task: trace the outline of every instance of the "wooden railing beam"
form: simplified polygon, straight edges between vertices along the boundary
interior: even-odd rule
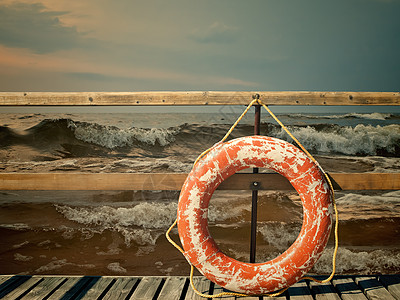
[[[248,105],[252,99],[258,95],[260,99],[267,105],[377,105],[400,105],[400,92],[329,92],[289,91],[270,92],[266,91],[254,92],[248,91],[244,92],[224,91],[226,92],[208,91],[194,91],[192,92],[0,92],[0,106],[129,106],[172,105]]]
[[[0,173],[0,190],[180,190],[187,175],[183,173]],[[335,189],[342,190],[400,190],[400,173],[329,173]],[[272,174],[262,173],[255,174],[251,173],[238,173],[225,180],[218,188],[222,190],[252,190],[256,181],[258,190],[293,190],[293,188],[286,178],[276,173]]]

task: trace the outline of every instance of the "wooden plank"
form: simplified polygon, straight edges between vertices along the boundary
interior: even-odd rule
[[[286,300],[287,298],[287,293],[285,290],[285,292],[278,296],[271,297],[269,296],[264,296],[260,297],[260,299],[267,300],[275,299],[280,300]]]
[[[28,294],[23,297],[24,300],[27,300],[42,299],[47,296],[58,287],[62,285],[68,279],[61,277],[45,277],[40,283],[31,290]]]
[[[63,296],[63,299],[80,299],[84,297],[92,288],[97,282],[101,280],[101,276],[84,276],[82,280],[81,279],[82,283],[80,286],[80,282],[77,283],[77,287],[74,287],[71,291],[69,297],[67,297]],[[89,279],[84,283],[83,283],[86,278]]]
[[[0,287],[1,285],[2,284],[11,278],[13,276],[8,276],[0,275]]]
[[[0,298],[2,298],[9,293],[15,289],[20,285],[31,278],[30,276],[13,276],[7,280],[0,285]]]
[[[95,284],[100,278],[100,276],[84,276],[65,294],[63,295],[62,299],[64,300],[81,299]]]
[[[0,173],[0,190],[180,190],[187,175],[183,173]],[[335,189],[348,190],[395,190],[400,189],[400,173],[330,173]],[[258,182],[257,190],[294,190],[286,178],[278,174],[272,174],[262,173],[256,174],[248,173],[238,173],[225,180],[219,187],[220,190],[245,190],[254,189],[253,183]]]
[[[104,295],[103,300],[125,299],[127,299],[126,298],[135,286],[139,279],[138,277],[128,277],[124,278],[117,278],[115,283],[112,286],[108,292]]]
[[[321,92],[299,91],[280,91],[276,92],[264,91],[257,92],[249,91],[240,92],[230,91],[212,91],[170,92],[165,92],[0,92],[0,105],[6,106],[24,106],[29,105],[33,106],[42,105],[48,106],[61,105],[65,106],[78,105],[88,106],[109,105],[132,105],[136,106],[151,105],[247,105],[258,94],[260,99],[267,105],[382,105],[400,105],[400,93],[396,92]]]
[[[341,299],[337,294],[333,286],[330,282],[324,283],[318,283],[310,280],[310,284],[311,290],[315,297],[315,300],[341,300]]]
[[[367,300],[366,296],[364,295],[362,291],[357,285],[352,278],[341,278],[339,279],[335,279],[333,280],[333,284],[338,291],[339,291],[340,295],[343,300]]]
[[[81,298],[78,297],[78,299],[84,299],[88,300],[93,299],[97,299],[99,298],[101,294],[103,294],[108,287],[113,282],[113,278],[107,277],[100,277],[95,283],[95,284],[88,289],[86,293],[85,292]]]
[[[181,297],[183,289],[187,279],[186,277],[169,277],[165,282],[160,293],[158,297],[158,299],[167,300],[179,300]]]
[[[193,283],[197,290],[202,293],[205,294],[209,294],[210,290],[211,282],[206,278],[202,276],[195,276],[197,277],[193,277]],[[204,298],[196,294],[192,288],[189,283],[189,285],[185,298],[185,300],[203,300]]]
[[[130,298],[130,299],[135,300],[144,300],[153,299],[156,293],[158,288],[162,282],[162,278],[158,277],[143,277],[139,284]]]
[[[6,295],[1,299],[8,300],[13,300],[18,298],[22,296],[23,295],[40,281],[43,279],[40,277],[32,277],[30,278],[14,289]]]
[[[392,296],[398,300],[400,300],[400,276],[392,275],[383,275],[379,277],[379,280],[392,295]]]
[[[214,284],[214,288],[212,294],[212,295],[216,295],[225,292],[229,292],[220,286],[216,284]],[[223,296],[214,298],[213,299],[235,300],[237,298],[234,296]],[[248,297],[247,297],[243,299],[248,299]]]
[[[311,292],[306,283],[303,279],[302,281],[300,281],[291,286],[288,290],[289,298],[292,300],[313,300],[313,298],[311,294]]]
[[[357,284],[361,287],[363,291],[366,295],[368,299],[373,300],[377,299],[384,300],[395,300],[395,299],[385,288],[382,284],[378,282],[378,280],[374,277],[356,277],[355,280]]]
[[[68,277],[66,282],[64,282],[62,286],[55,291],[48,299],[48,300],[52,300],[65,299],[62,297],[69,295],[69,291],[74,289],[74,287],[84,278],[82,277]]]

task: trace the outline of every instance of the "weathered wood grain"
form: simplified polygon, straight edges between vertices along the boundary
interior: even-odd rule
[[[210,290],[211,281],[210,281],[206,278],[202,276],[197,276],[193,278],[193,283],[197,290],[203,294],[209,294]],[[189,283],[189,285],[185,298],[185,300],[203,300],[204,298],[196,294],[192,288]]]
[[[40,281],[43,279],[41,278],[35,277],[31,277],[33,278],[30,278],[18,286],[19,287],[6,294],[2,299],[7,300],[12,300],[17,299],[27,292],[27,290],[31,289],[34,286]]]
[[[304,280],[299,282],[298,282],[291,286],[288,290],[289,298],[292,300],[313,300],[310,289],[308,287],[305,281]]]
[[[379,280],[392,295],[394,297],[398,300],[400,300],[400,276],[398,275],[383,275],[379,277]]]
[[[138,300],[157,300],[182,299],[189,300],[204,299],[194,294],[193,290],[188,286],[189,278],[172,276],[164,277],[151,276],[147,277],[91,276],[80,277],[70,276],[8,276],[0,275],[0,299],[113,299],[117,300],[128,298]],[[289,288],[287,292],[275,299],[301,300],[322,299],[335,299],[352,300],[379,299],[388,300],[399,299],[396,288],[399,283],[399,275],[379,275],[367,277],[356,277],[354,282],[353,276],[335,276],[332,281],[333,285],[329,284],[321,284],[310,282],[311,290],[305,281],[297,283]],[[215,285],[205,278],[200,276],[194,278],[195,285],[199,291],[206,294],[210,293],[214,295],[224,291],[220,286]],[[232,296],[225,296],[217,299],[233,300],[243,298]],[[244,299],[272,299],[267,296],[260,297],[252,296]]]
[[[341,299],[337,294],[333,286],[330,282],[324,283],[319,283],[311,281],[310,280],[310,284],[311,290],[312,292],[315,297],[315,300],[341,300]]]
[[[376,299],[385,300],[395,300],[395,299],[382,285],[376,278],[372,277],[356,277],[355,280],[357,284],[361,287],[363,291],[366,295],[368,299],[373,300],[378,300]]]
[[[0,190],[180,190],[187,175],[182,173],[0,173]],[[330,173],[335,189],[342,190],[396,190],[400,189],[400,173]],[[293,188],[286,178],[278,174],[272,174],[262,173],[256,174],[238,173],[225,180],[219,187],[220,190],[250,190],[254,189],[263,190],[293,190]],[[257,187],[254,186],[253,182],[257,182]]]
[[[333,280],[333,284],[338,291],[339,291],[340,295],[343,300],[367,300],[366,296],[364,295],[362,291],[357,285],[352,278],[341,278],[339,279],[335,279]]]
[[[130,298],[132,300],[144,300],[153,299],[156,293],[158,288],[162,282],[162,278],[156,277],[143,277],[139,284]]]
[[[240,92],[230,91],[193,91],[169,92],[164,92],[0,92],[0,105],[15,106],[51,106],[64,105],[69,106],[73,105],[92,106],[110,106],[131,105],[135,106],[152,105],[244,105],[249,104],[255,95],[259,95],[259,99],[268,105],[400,105],[400,93],[396,92],[321,92],[299,91],[279,91],[275,92],[263,91],[244,91]]]
[[[140,279],[137,277],[127,277],[123,278],[117,278],[116,281],[104,296],[102,299],[104,300],[125,299],[129,294],[132,290],[138,281]]]
[[[11,276],[4,276],[0,277],[0,286],[2,284],[11,278]]]
[[[169,277],[165,282],[160,293],[158,297],[159,299],[172,300],[179,300],[181,297],[183,289],[187,279],[186,277]]]
[[[113,278],[107,277],[101,277],[96,281],[94,285],[90,287],[90,289],[85,292],[80,299],[84,300],[99,299],[102,294],[109,286],[113,282]]]
[[[217,295],[224,292],[229,292],[220,286],[216,284],[215,283],[213,290],[212,295]],[[234,300],[237,298],[234,296],[224,296],[220,297],[213,298],[216,299],[221,299]],[[243,299],[248,299],[247,297]],[[239,297],[238,299],[240,299]]]
[[[82,277],[71,277],[66,279],[68,280],[62,284],[48,299],[49,300],[55,300],[62,299],[62,298],[65,294],[66,296],[70,294],[67,293],[71,290],[81,281]]]
[[[22,298],[25,300],[31,300],[40,299],[46,297],[54,290],[55,290],[63,284],[63,283],[68,280],[62,277],[46,277],[27,294]]]

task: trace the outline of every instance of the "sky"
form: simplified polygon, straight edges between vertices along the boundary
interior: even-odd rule
[[[142,0],[0,0],[0,91],[94,91],[171,91],[190,90],[263,91],[293,90],[328,91],[400,91],[400,0],[211,0]]]

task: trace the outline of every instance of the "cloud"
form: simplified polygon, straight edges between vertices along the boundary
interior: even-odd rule
[[[36,53],[48,53],[64,49],[70,49],[78,46],[83,42],[83,38],[77,31],[75,27],[71,27],[65,26],[60,22],[59,18],[68,12],[60,11],[46,11],[46,7],[41,4],[13,3],[12,4],[0,6],[0,44],[10,47],[22,48],[29,49]]]
[[[227,26],[223,23],[215,22],[205,29],[198,29],[194,30],[192,34],[188,37],[200,43],[230,43],[237,40],[237,33],[235,28]]]
[[[171,89],[171,87],[182,86],[181,90],[186,86],[190,86],[196,89],[203,89],[211,84],[214,88],[235,86],[240,87],[253,87],[259,84],[247,81],[222,75],[213,76],[197,74],[186,70],[175,70],[163,67],[138,66],[126,64],[116,64],[111,61],[91,60],[88,57],[77,50],[61,51],[52,53],[42,54],[33,53],[26,49],[11,48],[0,46],[0,90],[7,90],[7,85],[2,78],[1,70],[8,70],[3,75],[7,77],[11,76],[20,80],[22,75],[31,74],[34,78],[41,74],[59,74],[75,80],[87,83],[86,90],[93,86],[98,90],[98,84],[101,84],[101,90],[106,86],[110,87],[113,82],[120,81],[120,89],[125,90],[130,89],[132,82],[138,82],[149,85],[150,89],[154,90],[161,89]],[[40,84],[43,85],[42,90],[47,90],[53,86],[48,86],[48,81],[44,81]]]

